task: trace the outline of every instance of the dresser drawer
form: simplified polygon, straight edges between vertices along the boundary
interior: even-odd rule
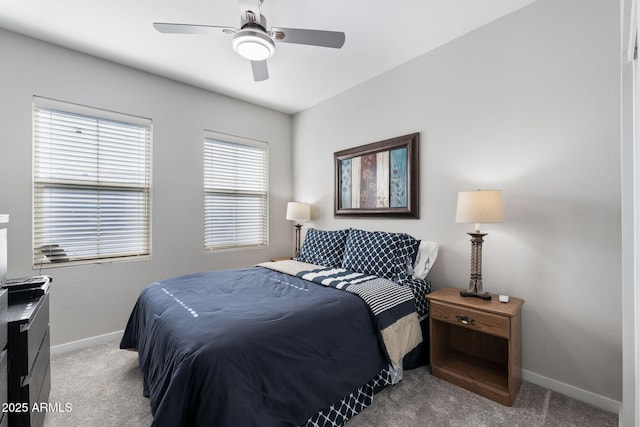
[[[457,325],[474,330],[505,338],[509,338],[510,332],[510,318],[492,313],[484,312],[470,308],[448,304],[431,300],[430,315],[433,320],[438,320]]]
[[[33,319],[27,326],[22,329],[23,333],[26,334],[28,349],[28,369],[31,369],[37,356],[46,333],[48,332],[49,326],[49,298],[47,293],[41,298],[44,298],[44,302],[40,306]]]
[[[35,307],[35,312],[31,313],[28,319],[10,322],[9,329],[10,336],[9,341],[10,353],[9,368],[15,376],[24,376],[28,374],[34,362],[49,326],[49,298],[47,293],[38,302],[28,303],[25,307],[29,310],[32,304],[37,304]]]
[[[50,361],[50,343],[48,330],[40,348],[34,364],[28,376],[25,377],[22,386],[22,400],[25,401],[31,402],[31,405],[42,402],[40,399],[42,395],[43,387],[46,383],[45,379],[49,371]],[[48,391],[44,397],[46,403],[48,396]]]
[[[46,370],[43,382],[40,390],[40,394],[38,398],[33,402],[35,403],[47,403],[49,399],[50,392],[51,386],[51,377],[50,366],[51,365],[47,364]],[[43,426],[44,422],[44,418],[46,414],[46,411],[32,411],[30,414],[30,427],[36,427]]]

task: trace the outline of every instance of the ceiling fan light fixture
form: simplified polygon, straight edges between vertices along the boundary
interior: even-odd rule
[[[268,35],[262,32],[251,29],[242,29],[234,34],[232,44],[234,50],[241,56],[246,59],[253,61],[262,61],[271,57],[275,52],[275,43]]]

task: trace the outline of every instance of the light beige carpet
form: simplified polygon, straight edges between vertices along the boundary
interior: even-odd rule
[[[513,407],[508,408],[431,376],[427,367],[405,372],[404,380],[398,385],[385,389],[374,397],[374,403],[347,423],[347,427],[415,427],[442,426],[471,427],[515,426],[584,427],[618,427],[617,415],[604,411],[530,383],[523,384]],[[118,342],[114,341],[88,349],[56,356],[51,359],[52,387],[49,402],[60,403],[59,408],[71,403],[71,411],[48,413],[45,419],[45,427],[98,426],[149,426],[152,421],[148,400],[142,396],[142,378],[137,359],[137,353],[118,349]]]

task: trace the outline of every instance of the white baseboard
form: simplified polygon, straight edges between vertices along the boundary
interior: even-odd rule
[[[604,410],[620,415],[621,403],[612,399],[590,392],[568,384],[540,375],[526,370],[522,370],[522,376],[523,380],[536,384],[551,390],[584,402]]]
[[[51,354],[52,356],[86,348],[101,344],[121,338],[124,331],[121,330],[110,333],[85,339],[80,340],[58,345],[51,347]]]

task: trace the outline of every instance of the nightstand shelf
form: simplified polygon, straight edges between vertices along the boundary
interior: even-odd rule
[[[456,351],[449,351],[442,355],[442,361],[438,367],[441,378],[447,380],[451,377],[456,379],[451,383],[463,382],[467,385],[462,386],[478,394],[483,395],[487,393],[498,395],[500,400],[508,399],[509,395],[508,388],[508,375],[504,366],[496,363],[460,352]]]
[[[507,406],[513,404],[521,383],[521,363],[520,310],[524,300],[512,297],[508,303],[500,303],[495,295],[491,301],[460,297],[459,293],[460,289],[445,288],[434,292],[428,296],[431,302],[430,315],[431,365],[433,375]]]

